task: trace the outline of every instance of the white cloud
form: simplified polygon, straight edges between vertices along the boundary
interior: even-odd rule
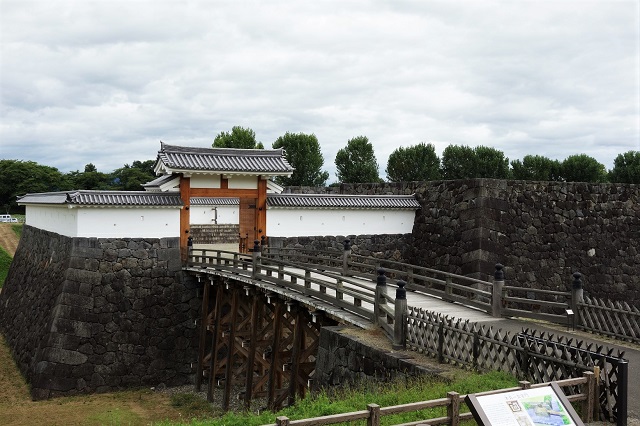
[[[610,167],[616,154],[640,147],[639,42],[638,1],[611,1],[381,2],[301,2],[101,1],[7,1],[0,5],[0,88],[1,92],[0,157],[37,161],[66,171],[80,169],[90,162],[106,172],[133,161],[154,158],[161,139],[169,143],[208,147],[216,134],[237,125],[253,128],[266,147],[286,131],[316,133],[323,150],[326,168],[333,173],[335,153],[352,137],[365,134],[374,145],[382,177],[388,156],[396,147],[431,141],[440,153],[448,143],[493,146],[513,160],[534,153],[560,159],[583,151]]]

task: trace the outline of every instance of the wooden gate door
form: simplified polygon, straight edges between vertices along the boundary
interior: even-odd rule
[[[250,198],[241,198],[239,205],[239,231],[240,235],[239,248],[239,252],[244,253],[248,252],[249,248],[253,248],[253,242],[257,237],[256,223],[257,219],[257,210],[256,208],[257,200]]]

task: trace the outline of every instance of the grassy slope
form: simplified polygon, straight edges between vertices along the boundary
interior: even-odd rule
[[[0,247],[0,287],[1,289],[7,276],[10,264],[11,264],[12,258],[5,250]]]

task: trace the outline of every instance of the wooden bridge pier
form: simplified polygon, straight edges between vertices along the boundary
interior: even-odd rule
[[[318,311],[311,313],[306,307],[295,302],[235,280],[213,275],[202,275],[197,278],[203,283],[199,351],[196,373],[196,387],[199,391],[205,383],[208,401],[220,400],[222,409],[229,410],[231,397],[243,398],[245,407],[250,410],[253,399],[263,398],[267,408],[274,410],[293,403],[297,397],[303,397],[313,376],[321,326],[335,324],[335,322]]]

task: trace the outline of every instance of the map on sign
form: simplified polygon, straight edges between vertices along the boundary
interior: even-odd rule
[[[553,382],[552,385],[533,389],[525,389],[489,395],[468,395],[466,401],[478,424],[488,426],[510,426],[514,425],[523,426],[583,426],[583,424],[558,386]]]

